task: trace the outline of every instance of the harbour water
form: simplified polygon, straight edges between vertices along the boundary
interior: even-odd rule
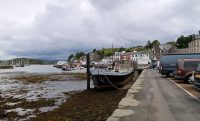
[[[52,66],[54,65],[29,65],[31,66],[19,67],[15,67],[12,69],[0,69],[0,73],[4,73],[7,72],[5,73],[14,72],[20,72],[35,73],[60,73],[63,71],[54,67]]]
[[[78,75],[73,74],[74,73],[85,73],[85,70],[77,70],[70,72],[64,72],[61,70],[56,68],[51,65],[29,65],[31,66],[20,67],[16,67],[13,69],[6,69],[0,70],[0,96],[2,107],[12,107],[13,105],[13,109],[11,108],[7,109],[5,108],[4,111],[5,115],[8,113],[13,112],[17,112],[19,116],[23,115],[25,119],[28,119],[28,117],[35,117],[34,112],[38,109],[40,113],[45,112],[51,111],[57,108],[64,102],[65,102],[68,97],[69,96],[66,96],[67,93],[72,92],[81,91],[86,89],[86,80],[80,78],[80,79],[75,77]],[[24,101],[28,102],[44,100],[50,100],[48,99],[54,100],[54,104],[50,106],[45,106],[34,108],[34,107],[30,109],[25,109],[21,107],[16,106]],[[11,77],[19,76],[26,77],[28,80],[29,76],[30,76],[34,77],[39,75],[40,76],[46,75],[50,77],[50,78],[44,81],[40,82],[35,81],[35,83],[26,81],[25,82],[19,79],[11,78]],[[17,118],[16,120],[21,120]],[[59,75],[57,78],[57,74]],[[51,78],[51,76],[53,77],[55,78]],[[21,110],[23,111],[19,111],[19,109]],[[67,73],[73,73],[69,74]],[[58,79],[61,78],[63,79]],[[18,101],[13,101],[16,100]]]

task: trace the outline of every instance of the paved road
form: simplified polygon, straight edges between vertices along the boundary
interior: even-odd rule
[[[134,94],[134,99],[135,99],[141,102],[138,106],[133,107],[129,107],[129,109],[134,111],[134,114],[127,117],[122,117],[117,120],[120,121],[200,121],[200,102],[190,96],[185,92],[179,88],[173,83],[164,77],[161,76],[157,71],[153,70],[146,70],[143,77],[141,77],[143,81],[142,82],[141,84],[142,88],[138,92]]]

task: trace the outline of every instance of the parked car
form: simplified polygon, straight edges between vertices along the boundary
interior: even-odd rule
[[[199,64],[194,74],[194,78],[193,87],[194,87],[199,90],[200,90],[200,64]]]
[[[193,72],[194,71],[196,70],[198,65],[199,65],[200,61],[200,59],[178,59],[177,63],[176,64],[176,69],[175,78],[184,79],[184,81],[188,83],[189,81],[189,83],[193,82],[192,78]]]
[[[200,58],[200,53],[192,53],[188,54],[167,54],[163,55],[160,59],[160,72],[162,75],[166,75],[168,77],[172,76],[173,77],[176,71],[176,63],[178,59],[193,59],[197,58],[196,59]]]

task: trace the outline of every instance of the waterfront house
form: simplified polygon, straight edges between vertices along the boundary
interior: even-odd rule
[[[87,64],[87,57],[84,55],[79,58],[79,61],[83,67],[84,66]]]
[[[151,60],[160,60],[160,57],[164,54],[184,54],[189,53],[189,51],[192,47],[193,49],[193,47],[189,45],[189,48],[178,49],[175,45],[176,44],[159,44],[161,45],[156,46],[152,49],[153,59]]]
[[[132,56],[133,52],[129,52],[121,54],[120,60],[121,62],[130,61],[128,62],[132,61]]]
[[[70,63],[70,67],[75,68],[80,68],[81,66],[81,64],[77,58],[76,60],[72,60],[74,61]]]
[[[132,56],[132,60],[137,63],[137,65],[149,66],[147,65],[151,62],[150,55],[149,51],[144,51],[136,52],[137,51],[133,52]]]
[[[90,59],[91,63],[93,61],[97,61],[95,62],[99,61],[100,57],[95,51],[94,53],[90,53]]]
[[[113,61],[121,61],[121,59],[122,55],[126,52],[124,51],[120,52],[115,52],[113,57]]]
[[[169,53],[176,54],[184,54],[189,53],[189,48],[177,49],[177,48],[171,51],[169,51]]]
[[[154,58],[153,56],[153,60],[159,60],[160,58],[163,54],[175,53],[176,49],[177,51],[178,53],[178,51],[175,45],[173,44],[162,44],[155,46],[152,50],[153,54]]]
[[[101,63],[104,64],[112,64],[113,62],[113,56],[109,56],[111,57],[106,57],[101,60]]]
[[[159,60],[162,55],[164,54],[168,54],[168,52],[170,48],[172,45],[168,44],[162,44],[155,46],[153,49],[154,60]]]
[[[192,41],[189,43],[188,44],[188,49],[189,53],[200,53],[200,32],[199,30],[199,34],[193,35]]]

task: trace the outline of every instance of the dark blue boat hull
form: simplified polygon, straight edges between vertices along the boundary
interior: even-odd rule
[[[117,86],[115,87],[120,87],[124,85],[129,81],[132,79],[133,79],[134,73],[134,71],[131,71],[131,72],[124,74],[104,74],[106,73],[102,74],[101,73],[99,74],[92,74],[92,78],[94,83],[95,88],[101,88],[112,87]]]

